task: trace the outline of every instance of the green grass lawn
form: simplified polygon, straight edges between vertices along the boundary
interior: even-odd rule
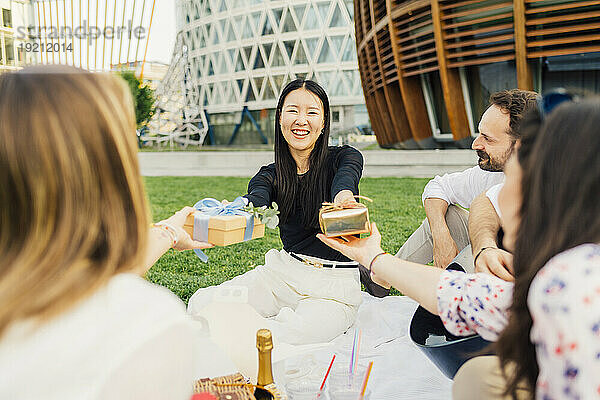
[[[198,288],[215,285],[239,275],[264,262],[264,254],[271,248],[282,248],[278,230],[267,230],[264,238],[225,247],[219,247],[206,250],[210,262],[203,264],[192,251],[184,252],[168,251],[151,269],[146,276],[150,281],[167,287],[186,302]],[[360,185],[360,193],[374,200],[369,206],[370,219],[377,223],[383,237],[383,249],[394,254],[408,237],[419,225],[425,216],[420,196],[428,179],[400,178],[363,178]],[[207,197],[232,200],[239,195],[246,194],[248,178],[224,177],[146,177],[145,182],[151,205],[153,220],[158,221],[165,218],[186,205],[192,205],[200,199]]]

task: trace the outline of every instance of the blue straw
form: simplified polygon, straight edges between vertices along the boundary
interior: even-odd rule
[[[352,351],[351,356],[350,364],[349,369],[349,374],[351,378],[354,373],[354,368],[356,353],[355,353],[357,342],[357,330],[355,330],[354,335]]]

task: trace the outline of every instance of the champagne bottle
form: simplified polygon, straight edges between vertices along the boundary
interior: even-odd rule
[[[272,371],[271,352],[273,348],[272,335],[268,329],[259,329],[257,333],[258,365],[258,370],[257,385],[267,388],[271,388],[274,387],[274,383]],[[257,387],[255,390],[254,395],[257,400],[273,400],[274,398],[273,394],[267,390]]]

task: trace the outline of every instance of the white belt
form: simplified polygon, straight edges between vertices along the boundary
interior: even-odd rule
[[[289,253],[292,257],[308,265],[313,266],[319,268],[353,268],[358,267],[358,263],[354,261],[349,261],[349,262],[330,260],[323,259],[316,257],[299,254],[293,253]]]

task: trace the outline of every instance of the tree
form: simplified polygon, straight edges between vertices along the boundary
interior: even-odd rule
[[[145,125],[155,113],[155,106],[154,106],[156,99],[154,90],[146,84],[143,84],[135,75],[132,71],[124,70],[118,73],[129,85],[134,102],[136,117],[136,121],[138,129]]]

